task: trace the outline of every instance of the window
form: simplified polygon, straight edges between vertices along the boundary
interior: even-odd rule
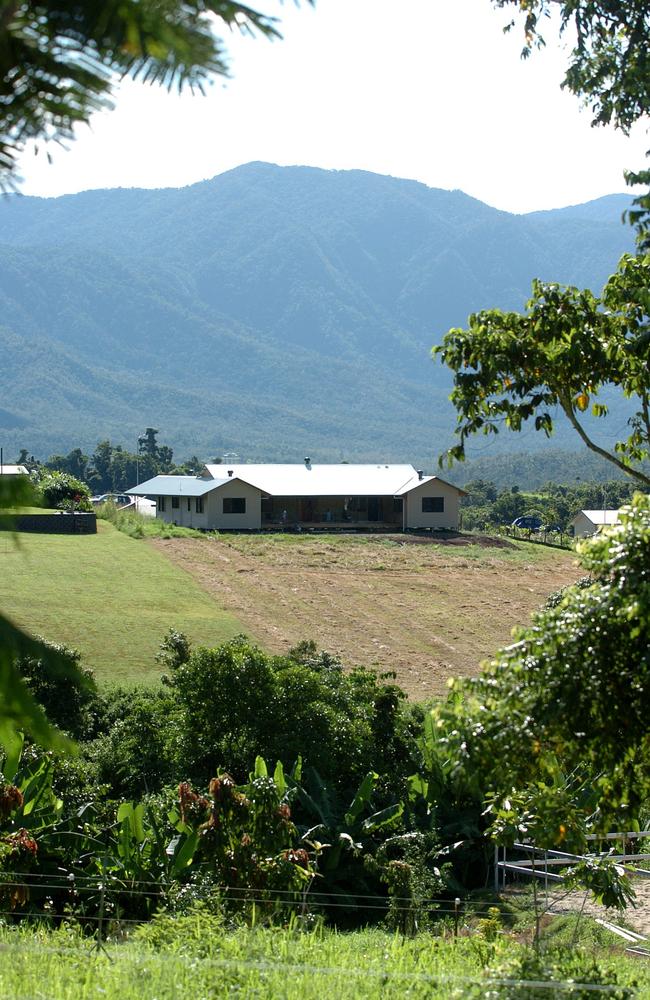
[[[180,499],[178,496],[174,496],[173,498],[172,496],[172,509],[178,509],[180,505]]]
[[[393,497],[393,513],[403,513],[403,497]]]
[[[203,497],[197,497],[195,501],[195,513],[199,514],[203,513]]]
[[[246,513],[246,499],[237,497],[225,497],[223,500],[223,514],[242,514]]]
[[[188,513],[191,512],[191,500],[188,496],[187,501],[187,509]]]
[[[167,499],[163,496],[159,496],[158,499],[157,504],[157,508],[159,512],[165,512],[165,501]]]
[[[444,513],[444,497],[426,497],[422,497],[422,513]]]

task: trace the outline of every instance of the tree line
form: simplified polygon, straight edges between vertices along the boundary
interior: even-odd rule
[[[572,483],[559,483],[551,481],[535,490],[525,490],[516,485],[508,488],[498,489],[493,481],[481,478],[468,481],[464,488],[469,495],[461,500],[462,526],[464,530],[492,530],[509,525],[517,518],[523,516],[537,516],[543,524],[565,532],[576,514],[583,509],[589,510],[618,509],[633,498],[635,487],[630,481],[617,479],[603,482],[593,481],[576,481]]]
[[[72,478],[87,487],[92,494],[118,493],[160,474],[171,474],[188,475],[198,474],[205,463],[194,454],[184,462],[173,463],[173,450],[168,444],[159,444],[157,439],[159,432],[158,428],[147,427],[138,440],[137,451],[131,452],[119,444],[113,444],[107,439],[99,442],[90,456],[78,447],[74,448],[67,454],[54,454],[45,461],[38,460],[25,449],[21,449],[16,462],[26,467],[38,480],[50,473],[59,473]],[[214,464],[219,464],[222,458],[216,457],[210,460]]]

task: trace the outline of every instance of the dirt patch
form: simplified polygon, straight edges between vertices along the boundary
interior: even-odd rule
[[[507,539],[495,536],[458,534],[429,533],[420,535],[416,534],[402,535],[404,534],[387,535],[383,536],[383,540],[388,540],[400,545],[420,544],[442,546],[491,548],[515,550],[516,546]]]
[[[289,536],[235,535],[221,538],[156,540],[151,543],[194,577],[222,607],[236,615],[252,638],[269,651],[283,653],[301,639],[313,638],[320,647],[340,655],[347,665],[359,664],[395,671],[399,682],[409,694],[419,699],[443,693],[448,677],[476,673],[480,661],[510,641],[512,626],[528,623],[531,613],[555,590],[574,581],[581,575],[573,554],[534,546],[523,548],[506,540],[463,536]]]
[[[583,913],[594,918],[604,919],[619,926],[623,925],[630,928],[636,932],[650,937],[650,878],[635,877],[633,881],[633,886],[636,896],[634,904],[630,906],[622,913],[614,909],[607,909],[588,897],[585,902],[585,892],[572,892],[565,896],[560,889],[549,894],[552,901],[551,911],[556,914],[561,913]]]

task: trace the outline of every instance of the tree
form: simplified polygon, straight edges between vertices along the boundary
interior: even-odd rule
[[[519,630],[512,644],[498,652],[476,680],[456,681],[448,701],[433,711],[433,728],[445,769],[500,807],[494,811],[514,829],[520,824],[519,836],[533,836],[535,823],[547,843],[569,844],[571,815],[577,847],[587,825],[600,832],[613,822],[633,823],[650,790],[650,739],[647,722],[650,705],[650,598],[650,498],[637,494],[616,527],[579,545],[580,560],[592,579],[571,587],[534,617],[532,626]]]
[[[458,443],[447,452],[449,462],[464,459],[466,438],[476,433],[497,433],[502,426],[518,432],[525,421],[533,419],[535,428],[550,436],[554,427],[553,409],[559,407],[586,446],[646,487],[650,486],[650,478],[638,465],[650,455],[650,371],[647,363],[650,343],[650,257],[623,256],[616,273],[608,280],[599,298],[589,291],[536,281],[525,313],[485,310],[470,316],[468,329],[451,329],[435,352],[454,371],[454,387],[451,398],[458,413]],[[613,387],[635,403],[636,411],[629,421],[630,435],[609,450],[596,443],[581,417],[589,410],[596,419],[607,415],[607,406],[597,397],[600,391]]]
[[[89,457],[83,453],[80,448],[75,448],[66,456],[55,455],[51,457],[46,464],[47,468],[68,474],[80,480],[85,481],[87,474],[87,469],[89,461]]]
[[[89,474],[89,481],[93,489],[100,493],[107,492],[113,488],[112,473],[113,447],[109,440],[103,440],[97,444],[95,451],[91,458],[92,467]]]
[[[587,102],[593,112],[593,125],[612,125],[627,134],[634,123],[643,118],[650,107],[650,11],[646,0],[518,0],[491,0],[499,8],[517,7],[523,16],[524,42],[522,57],[528,57],[534,48],[546,44],[539,27],[555,12],[559,15],[560,33],[568,32],[574,39],[568,67],[562,86]],[[646,233],[650,219],[650,191],[635,199],[636,208],[628,213],[628,219],[638,227],[641,250],[650,250],[650,233]],[[650,170],[626,174],[627,183],[650,185]],[[505,29],[510,30],[515,24],[514,19]]]
[[[108,0],[4,0],[0,12],[0,184],[10,181],[16,170],[16,159],[29,139],[59,141],[72,138],[75,125],[88,122],[93,111],[111,107],[111,95],[115,78],[128,76],[149,83],[201,89],[210,75],[228,75],[228,61],[223,41],[214,34],[215,17],[224,26],[271,37],[279,36],[274,20],[235,0],[171,0],[162,4],[154,0]]]
[[[156,440],[159,430],[151,427],[147,427],[143,435],[138,438],[138,445],[139,453],[155,458],[157,457],[159,448]]]

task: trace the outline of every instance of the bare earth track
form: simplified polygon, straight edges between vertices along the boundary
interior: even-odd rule
[[[237,616],[250,636],[268,651],[282,653],[302,639],[314,639],[320,648],[339,654],[346,665],[359,664],[394,670],[402,688],[419,700],[442,692],[449,676],[476,674],[479,662],[510,641],[512,626],[524,624],[552,591],[575,581],[581,574],[572,553],[535,546],[513,545],[505,540],[467,536],[445,539],[411,536],[352,536],[234,535],[217,538],[155,540],[150,543],[189,573],[226,610]]]

